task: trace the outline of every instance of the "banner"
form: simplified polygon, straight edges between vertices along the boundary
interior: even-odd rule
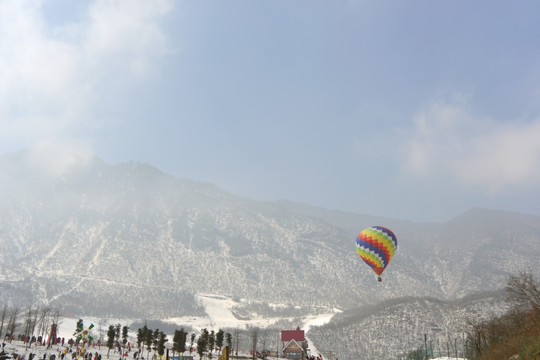
[[[223,347],[222,353],[219,359],[220,360],[229,360],[229,348],[227,345],[224,349]]]

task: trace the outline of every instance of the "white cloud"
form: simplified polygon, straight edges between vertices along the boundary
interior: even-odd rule
[[[149,2],[142,0],[97,0],[87,7],[87,16],[83,16],[79,22],[60,25],[48,23],[42,12],[43,1],[29,0],[5,0],[0,3],[0,145],[0,151],[8,151],[20,148],[30,148],[43,143],[65,144],[69,148],[80,142],[84,143],[85,152],[91,142],[90,133],[97,125],[93,109],[98,104],[102,88],[112,79],[119,82],[133,76],[140,77],[150,73],[156,58],[166,53],[166,39],[160,27],[162,19],[171,9],[171,2],[167,0]]]
[[[469,145],[470,151],[460,163],[455,166],[460,179],[468,183],[488,185],[491,191],[498,191],[507,186],[516,185],[529,185],[540,181],[540,118],[532,122],[511,124],[494,125],[489,133],[472,138]]]
[[[173,8],[169,0],[151,1],[98,0],[89,8],[89,24],[85,32],[85,51],[89,57],[99,62],[108,61],[115,59],[120,61],[130,69],[134,75],[143,75],[148,71],[149,63],[154,56],[158,56],[167,52],[165,37],[160,27],[160,20]]]
[[[462,107],[443,103],[434,103],[419,113],[414,120],[414,128],[406,134],[407,139],[400,148],[400,159],[403,171],[421,178],[440,180],[446,178],[468,186],[480,186],[490,193],[497,193],[508,187],[515,186],[527,186],[537,184],[540,180],[540,119],[526,122],[522,121],[512,121],[504,123],[498,123],[492,120],[476,118]]]

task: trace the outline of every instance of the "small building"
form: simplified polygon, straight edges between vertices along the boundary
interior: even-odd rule
[[[302,347],[301,344],[294,340],[289,340],[291,341],[287,343],[282,350],[283,354],[283,358],[284,357],[288,359],[304,359],[306,356]]]
[[[281,336],[283,357],[290,359],[305,359],[307,355],[303,349],[307,348],[305,341],[306,342],[304,331],[297,327],[297,330],[282,330]]]

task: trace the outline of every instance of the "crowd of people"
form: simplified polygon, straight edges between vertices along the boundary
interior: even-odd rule
[[[131,351],[131,347],[123,349],[119,344],[110,350],[99,342],[78,342],[73,339],[58,338],[54,341],[44,341],[42,337],[26,337],[22,336],[12,337],[9,336],[4,339],[0,353],[0,360],[101,360],[104,356],[108,359],[112,357],[119,360],[125,359]]]

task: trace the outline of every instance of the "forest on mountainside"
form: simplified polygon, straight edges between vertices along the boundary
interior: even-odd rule
[[[444,357],[475,359],[501,359],[501,354],[507,359],[514,355],[532,359],[540,352],[540,319],[538,310],[540,305],[540,288],[538,279],[530,272],[521,272],[516,275],[510,275],[507,279],[505,288],[497,291],[481,292],[455,300],[447,301],[425,297],[410,297],[386,301],[345,311],[334,316],[331,321],[324,325],[312,328],[308,335],[323,354],[331,352],[339,359],[354,359],[395,358],[422,359]]]
[[[470,356],[477,358],[508,358],[518,355],[520,359],[536,359],[540,354],[540,282],[531,272],[522,271],[515,275],[510,275],[506,288],[506,301],[511,305],[510,310],[501,316],[494,317],[483,321],[470,321],[467,336],[470,341]]]

